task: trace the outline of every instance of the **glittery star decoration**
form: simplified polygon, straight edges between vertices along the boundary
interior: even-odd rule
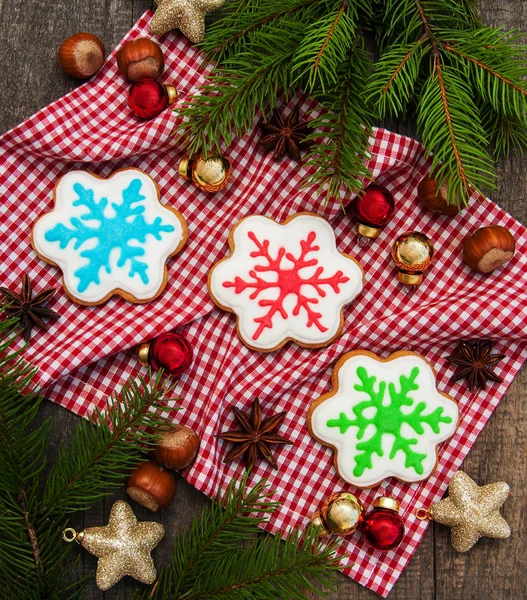
[[[463,471],[458,471],[452,480],[449,487],[449,496],[435,504],[431,510],[431,517],[434,521],[451,527],[451,540],[453,548],[459,552],[466,552],[477,542],[480,537],[499,538],[508,538],[511,532],[508,524],[498,511],[509,495],[509,486],[503,482],[492,483],[480,487],[467,475]]]
[[[86,550],[99,558],[96,576],[96,581],[99,588],[104,591],[110,588],[127,574],[145,584],[152,584],[157,576],[156,569],[150,553],[157,545],[164,536],[164,526],[155,522],[138,522],[129,504],[123,501],[116,501],[112,508],[107,526],[89,528],[77,534],[77,540]]]
[[[471,342],[462,341],[456,349],[454,354],[447,357],[447,360],[460,368],[450,382],[456,382],[461,379],[465,379],[468,387],[471,392],[477,389],[486,389],[487,381],[502,382],[502,378],[495,374],[492,368],[506,356],[501,354],[492,354],[493,343],[490,341],[483,341],[478,340]]]
[[[204,38],[205,34],[205,14],[222,7],[226,0],[156,0],[157,8],[155,13],[151,20],[150,29],[152,33],[159,35],[166,33],[174,29],[178,29],[191,41],[195,43],[201,42]]]

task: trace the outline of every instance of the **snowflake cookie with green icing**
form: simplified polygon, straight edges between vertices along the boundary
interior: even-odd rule
[[[167,282],[166,260],[181,250],[187,238],[187,227],[184,219],[178,211],[160,203],[159,190],[154,180],[144,172],[134,167],[116,171],[110,178],[104,179],[84,171],[71,171],[60,179],[54,190],[54,209],[40,217],[34,226],[31,241],[34,249],[41,258],[62,270],[65,292],[77,303],[85,305],[101,304],[116,294],[131,302],[142,303],[152,300],[162,292]]]
[[[353,351],[342,356],[336,364],[332,376],[333,390],[313,402],[308,413],[308,426],[312,435],[320,442],[333,448],[335,466],[340,476],[349,483],[362,488],[374,487],[388,477],[393,476],[405,482],[415,482],[427,479],[437,466],[437,445],[454,434],[458,425],[459,415],[457,403],[449,396],[437,391],[435,373],[428,361],[418,354],[404,351],[394,353],[385,360],[368,351]]]

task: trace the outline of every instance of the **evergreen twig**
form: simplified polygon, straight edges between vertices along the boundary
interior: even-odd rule
[[[258,113],[266,114],[281,99],[286,101],[300,88],[321,101],[330,114],[314,121],[313,140],[325,135],[325,141],[309,155],[310,182],[326,189],[326,199],[356,192],[367,178],[364,167],[369,155],[357,123],[367,132],[376,119],[415,114],[426,151],[432,156],[434,173],[441,181],[449,179],[449,201],[465,204],[472,193],[495,187],[495,159],[507,155],[513,147],[525,148],[527,140],[527,46],[520,41],[521,33],[483,26],[478,17],[478,0],[281,0],[234,0],[227,4],[201,44],[207,59],[217,63],[200,94],[183,107],[179,132],[191,151],[197,152],[228,145],[254,123]],[[371,30],[379,55],[372,69],[357,58],[356,45]]]

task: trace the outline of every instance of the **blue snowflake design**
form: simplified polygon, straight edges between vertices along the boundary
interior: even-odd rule
[[[72,186],[79,199],[73,201],[73,206],[85,206],[89,211],[79,218],[73,216],[70,220],[71,229],[62,223],[57,224],[45,233],[44,238],[50,242],[59,242],[61,249],[65,249],[71,241],[76,240],[72,249],[77,250],[88,240],[97,239],[98,243],[95,247],[81,252],[80,256],[88,259],[89,263],[75,271],[74,275],[80,279],[77,288],[79,293],[84,292],[90,284],[100,285],[100,269],[104,268],[109,275],[111,273],[110,254],[115,247],[121,251],[116,265],[123,268],[128,260],[131,267],[128,274],[131,279],[137,274],[144,284],[148,284],[148,263],[137,259],[145,254],[144,247],[129,244],[132,239],[144,245],[148,234],[152,235],[156,240],[161,240],[161,234],[175,231],[174,225],[164,224],[159,216],[150,224],[146,222],[143,214],[146,210],[145,206],[136,204],[143,201],[147,198],[139,193],[143,183],[138,179],[133,179],[122,193],[122,204],[110,203],[116,214],[110,219],[103,214],[108,204],[108,199],[104,197],[97,203],[94,198],[94,191],[77,183]],[[92,223],[99,222],[98,226]]]

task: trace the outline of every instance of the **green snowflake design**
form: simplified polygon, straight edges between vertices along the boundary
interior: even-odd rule
[[[356,448],[359,453],[355,458],[354,476],[360,477],[366,469],[372,469],[372,455],[384,456],[382,441],[384,435],[394,436],[389,458],[393,459],[398,451],[405,453],[405,467],[414,469],[421,476],[424,471],[422,463],[427,455],[416,452],[411,448],[419,442],[415,437],[406,438],[400,430],[404,424],[409,425],[419,437],[425,434],[425,423],[436,434],[440,432],[440,423],[452,423],[452,417],[443,416],[444,408],[440,407],[428,414],[423,414],[427,407],[426,401],[417,402],[408,393],[420,390],[416,380],[419,374],[419,367],[414,367],[409,377],[402,374],[399,378],[400,391],[397,391],[394,383],[379,382],[376,390],[376,376],[369,376],[365,367],[358,367],[356,373],[361,383],[353,385],[356,391],[366,393],[370,398],[353,406],[354,418],[350,419],[344,412],[340,413],[338,419],[327,420],[327,427],[338,427],[342,435],[351,427],[358,427],[357,438],[363,440],[367,428],[372,424],[375,428],[375,433],[368,439],[356,444]],[[390,400],[388,405],[383,404],[387,386]],[[403,406],[408,407],[415,405],[411,412],[406,413],[401,410]],[[365,416],[365,412],[372,408],[376,409],[371,417]]]

